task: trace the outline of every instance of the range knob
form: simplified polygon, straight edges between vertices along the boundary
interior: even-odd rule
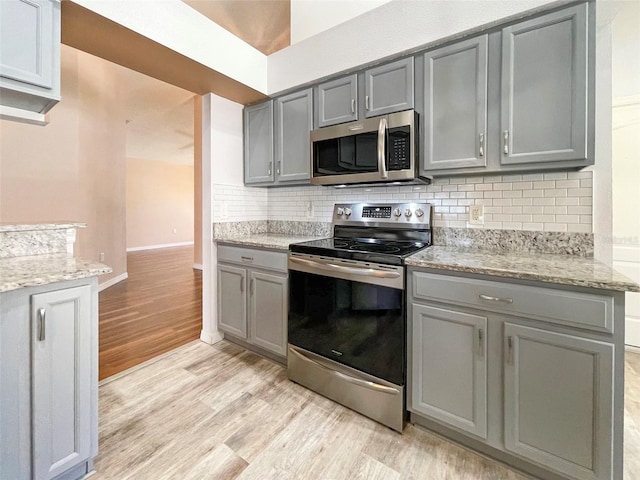
[[[352,211],[350,208],[346,208],[344,209],[344,213],[348,218],[351,215]]]
[[[416,216],[420,218],[424,215],[424,211],[422,209],[418,208],[415,212]]]
[[[397,208],[394,210],[394,214],[396,217],[400,217],[402,214],[401,210],[399,209],[401,208]]]
[[[412,215],[412,213],[410,209],[406,209],[405,212],[405,216],[407,219],[411,217]]]
[[[338,207],[336,212],[338,216],[342,216],[344,213],[344,208],[340,207]]]

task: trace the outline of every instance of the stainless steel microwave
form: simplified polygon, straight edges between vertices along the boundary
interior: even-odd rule
[[[397,182],[408,183],[427,183],[428,179],[418,176],[418,114],[412,110],[400,112],[313,130],[310,137],[311,149],[311,184],[330,185],[369,184]]]

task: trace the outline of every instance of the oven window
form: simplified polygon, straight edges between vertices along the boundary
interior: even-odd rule
[[[405,338],[404,291],[396,289],[289,270],[289,316],[288,333],[289,343],[399,385],[404,385]]]

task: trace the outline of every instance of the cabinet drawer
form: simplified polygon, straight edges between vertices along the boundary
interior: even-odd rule
[[[613,332],[613,297],[603,295],[582,293],[550,288],[536,287],[419,272],[412,272],[413,296],[418,299],[424,299],[470,306],[476,308],[524,316],[550,322],[581,328],[605,332]]]
[[[218,245],[218,261],[234,263],[258,268],[262,268],[284,272],[287,272],[287,254],[285,253],[230,246],[226,245]]]

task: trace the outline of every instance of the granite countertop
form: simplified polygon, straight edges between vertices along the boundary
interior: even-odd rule
[[[505,252],[486,250],[477,250],[440,246],[431,246],[407,258],[406,265],[412,266],[521,279],[576,286],[619,291],[640,292],[640,285],[593,258],[572,255],[534,254],[518,252]]]
[[[232,236],[217,238],[214,239],[215,242],[267,248],[284,250],[288,250],[290,244],[303,242],[325,238],[324,236],[304,236],[266,233],[259,234],[252,234],[240,236]]]
[[[86,260],[63,253],[34,255],[5,258],[0,258],[0,292],[5,292],[31,286],[43,285],[60,281],[85,278],[113,272],[111,268],[103,264]]]
[[[4,224],[0,223],[0,232],[14,232],[31,231],[54,230],[60,229],[81,228],[87,227],[87,223],[77,222],[52,222],[50,223],[26,224]]]

